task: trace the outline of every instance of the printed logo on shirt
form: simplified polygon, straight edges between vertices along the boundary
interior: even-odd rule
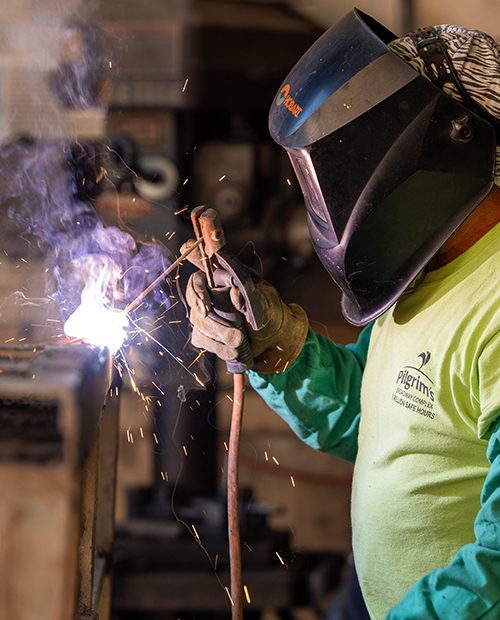
[[[420,361],[415,365],[408,365],[403,367],[398,373],[395,390],[392,396],[392,400],[404,408],[434,420],[435,414],[433,408],[435,399],[434,388],[433,390],[434,383],[429,376],[425,373],[423,369],[429,362],[432,356],[429,351],[420,353],[416,358]]]

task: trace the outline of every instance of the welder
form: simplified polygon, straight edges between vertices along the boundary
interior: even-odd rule
[[[363,596],[372,620],[485,619],[500,618],[500,188],[500,47],[485,33],[449,25],[425,28],[400,39],[364,13],[354,10],[329,30],[308,51],[285,79],[270,109],[269,126],[272,137],[287,150],[304,195],[312,241],[323,264],[343,292],[342,311],[349,322],[364,327],[356,344],[341,347],[312,331],[302,308],[284,305],[274,287],[255,277],[267,321],[263,328],[255,331],[246,325],[255,360],[249,376],[253,388],[312,447],[354,463],[352,495],[353,554]],[[237,359],[242,332],[215,314],[203,270],[192,274],[187,290],[194,344],[227,360]],[[236,286],[232,291],[232,303],[243,315],[248,311]],[[293,112],[283,102],[294,101]]]

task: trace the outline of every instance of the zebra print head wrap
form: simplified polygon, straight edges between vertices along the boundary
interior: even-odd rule
[[[448,54],[459,78],[468,94],[492,115],[500,120],[500,47],[491,36],[479,31],[446,24],[435,27],[447,48]],[[429,73],[423,60],[418,53],[415,43],[409,35],[389,42],[389,48],[421,74],[430,79]],[[454,84],[448,83],[443,86],[443,92],[461,102],[461,98]],[[500,186],[500,144],[496,145],[495,184]]]

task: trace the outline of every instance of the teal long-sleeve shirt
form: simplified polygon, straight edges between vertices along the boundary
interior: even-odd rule
[[[362,376],[366,361],[371,330],[371,325],[363,330],[356,344],[344,346],[335,345],[327,339],[309,329],[306,341],[297,360],[289,366],[286,372],[273,375],[258,375],[250,370],[249,375],[251,384],[271,408],[285,420],[299,438],[314,449],[329,453],[353,464],[356,458],[360,413],[360,397]]]
[[[305,344],[298,358],[284,373],[268,376],[249,373],[251,384],[270,406],[287,422],[298,437],[313,448],[333,455],[353,463],[356,459],[360,416],[360,397],[362,376],[366,363],[372,324],[363,330],[356,344],[343,347],[335,344],[310,330]],[[500,617],[500,420],[492,426],[486,455],[491,465],[481,495],[481,506],[474,525],[475,542],[462,547],[448,565],[432,571],[417,581],[400,602],[387,613],[386,620],[490,620]]]

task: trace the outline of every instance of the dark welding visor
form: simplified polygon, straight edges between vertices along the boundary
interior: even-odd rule
[[[270,111],[269,126],[272,138],[287,150],[305,198],[311,237],[318,256],[327,270],[343,291],[342,309],[347,321],[362,326],[380,315],[393,304],[441,246],[490,191],[493,184],[495,157],[495,132],[490,124],[447,95],[389,50],[387,44],[396,37],[370,17],[355,9],[326,32],[298,62],[286,79],[275,98]]]

